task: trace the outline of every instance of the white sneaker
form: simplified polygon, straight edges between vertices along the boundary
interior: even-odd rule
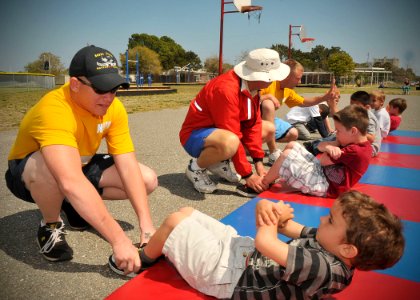
[[[274,163],[280,156],[282,152],[280,149],[276,149],[274,152],[269,155],[268,160],[268,165],[272,166]]]
[[[208,170],[212,173],[228,181],[233,183],[237,183],[241,180],[241,176],[238,174],[232,171],[229,160],[226,160],[216,164],[209,167],[208,166]]]
[[[186,170],[186,175],[188,179],[192,182],[194,187],[198,192],[205,193],[213,193],[217,188],[216,184],[209,178],[206,169],[195,170],[195,171],[191,169],[191,164],[193,160],[191,159],[189,164]]]

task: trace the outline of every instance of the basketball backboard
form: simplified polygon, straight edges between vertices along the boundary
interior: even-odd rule
[[[235,6],[238,10],[238,11],[242,13],[245,11],[243,11],[243,7],[247,6],[251,6],[252,5],[251,2],[253,1],[249,0],[234,0],[233,2]]]

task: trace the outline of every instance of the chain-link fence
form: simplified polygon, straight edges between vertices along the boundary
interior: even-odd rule
[[[20,88],[29,90],[30,89],[51,89],[55,87],[55,76],[50,74],[30,73],[18,73],[0,72],[0,88]]]

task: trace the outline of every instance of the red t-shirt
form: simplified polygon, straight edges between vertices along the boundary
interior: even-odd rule
[[[401,118],[400,116],[390,115],[390,131],[396,130],[399,126],[401,122]]]
[[[331,158],[333,165],[325,166],[324,169],[324,174],[326,175],[329,185],[327,192],[327,197],[335,198],[344,192],[352,188],[361,178],[368,168],[370,159],[371,159],[372,147],[369,141],[358,144],[351,144],[342,148],[342,154],[339,158],[335,160]]]

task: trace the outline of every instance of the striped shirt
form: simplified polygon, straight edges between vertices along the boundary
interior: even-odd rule
[[[287,264],[286,269],[274,261],[264,256],[256,250],[250,255],[247,267],[235,288],[232,299],[248,300],[253,299],[319,299],[327,295],[337,293],[344,289],[351,283],[353,272],[344,263],[321,247],[315,239],[316,228],[304,227],[300,238],[289,241]]]

